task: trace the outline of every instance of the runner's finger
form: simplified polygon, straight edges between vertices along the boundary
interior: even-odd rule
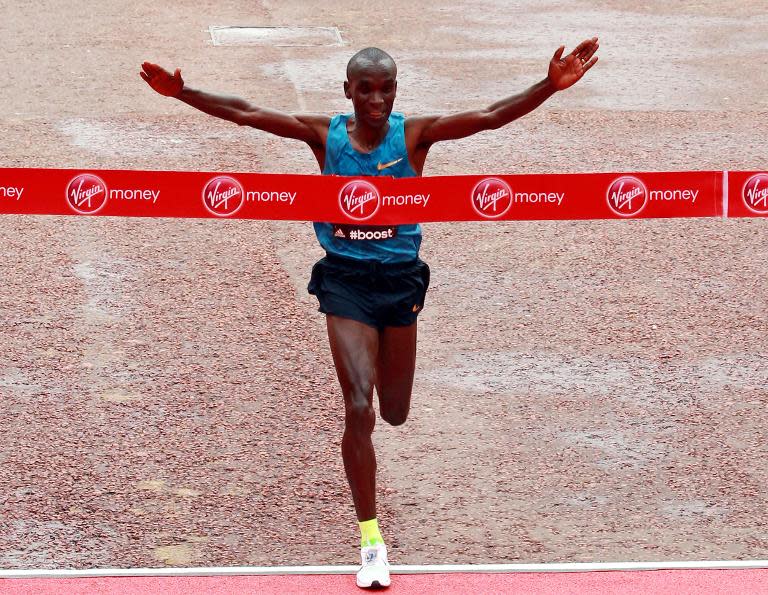
[[[598,57],[593,57],[590,61],[585,64],[583,68],[583,72],[585,72],[591,68],[598,60]]]
[[[580,43],[570,54],[575,56],[579,54],[586,46],[592,42],[592,40],[585,40]]]
[[[145,70],[148,74],[153,75],[158,73],[162,71],[163,69],[158,65],[151,63],[147,62],[146,64],[145,62],[146,67]]]
[[[587,56],[593,52],[594,48],[594,44],[590,42],[582,48],[582,49],[578,54],[579,57],[583,58]]]
[[[584,52],[583,51],[582,56],[581,56],[583,60],[588,61],[595,53],[599,47],[599,44],[595,43],[593,45]]]
[[[152,64],[146,63],[142,65],[144,71],[147,75],[151,77],[155,75],[157,71],[156,70]]]

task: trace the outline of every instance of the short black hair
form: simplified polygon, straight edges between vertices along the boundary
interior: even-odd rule
[[[357,71],[367,66],[390,62],[396,71],[397,69],[394,59],[386,52],[376,47],[369,47],[361,50],[352,56],[347,65],[346,73],[348,81]]]

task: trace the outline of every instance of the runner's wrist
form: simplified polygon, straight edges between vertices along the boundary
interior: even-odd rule
[[[560,90],[554,83],[548,75],[541,82],[542,90],[550,95],[553,95]]]

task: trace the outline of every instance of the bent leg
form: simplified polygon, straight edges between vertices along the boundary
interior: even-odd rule
[[[342,456],[357,515],[359,522],[376,518],[375,482],[376,478],[376,460],[371,436],[375,425],[375,414],[372,402],[379,342],[379,330],[362,323],[328,314],[326,318],[328,334],[333,359],[344,398],[345,410],[345,427],[342,443]]]
[[[392,425],[400,425],[405,422],[409,412],[415,367],[417,334],[417,322],[411,325],[403,327],[387,327],[380,333],[378,355],[376,366],[376,385],[382,418]]]

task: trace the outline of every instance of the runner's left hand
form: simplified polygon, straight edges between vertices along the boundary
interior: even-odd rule
[[[599,46],[598,37],[581,42],[567,57],[561,58],[566,46],[560,46],[555,53],[549,65],[548,76],[550,83],[558,90],[566,89],[576,83],[599,59],[594,55]]]

